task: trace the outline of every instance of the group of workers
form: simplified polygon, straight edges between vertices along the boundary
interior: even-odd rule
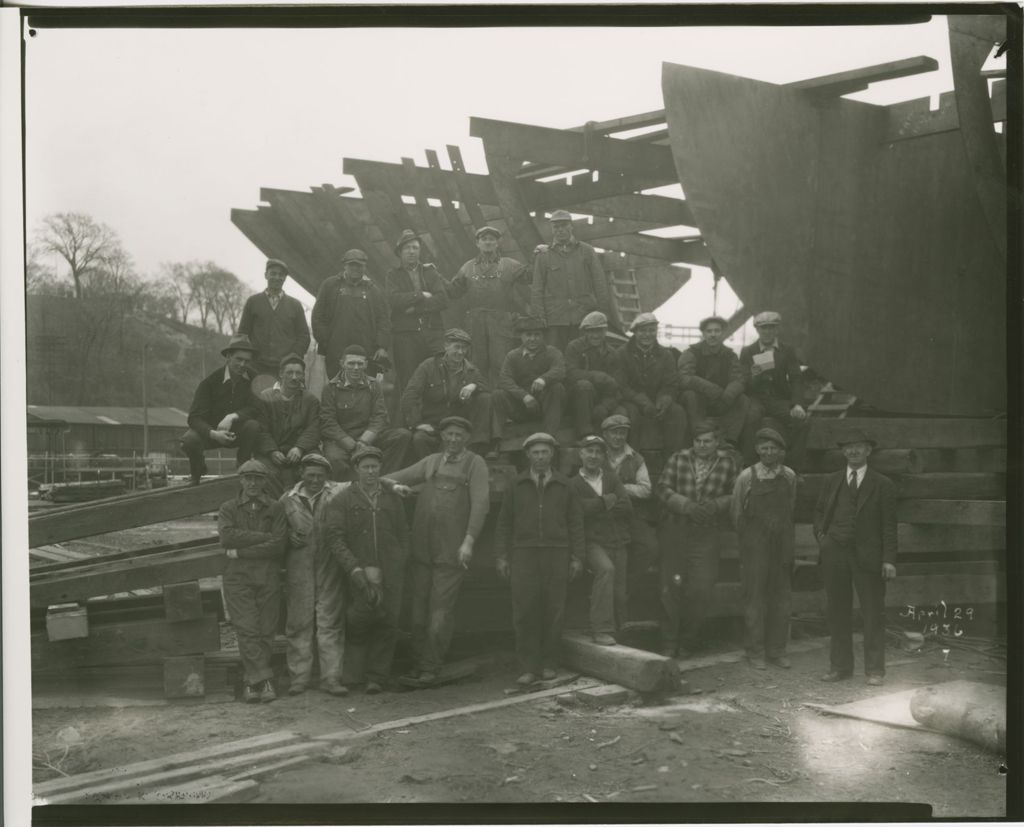
[[[307,690],[317,661],[321,689],[333,695],[348,694],[341,675],[345,641],[366,647],[365,691],[374,694],[389,686],[403,592],[409,587],[414,668],[401,682],[422,688],[436,684],[452,637],[456,600],[491,503],[487,459],[498,458],[509,422],[536,423],[514,458],[523,469],[506,487],[496,522],[494,546],[497,574],[509,583],[522,687],[555,677],[568,582],[590,570],[589,620],[594,644],[613,645],[627,618],[628,572],[639,567],[659,571],[664,655],[685,658],[697,650],[730,531],[738,532],[749,663],[756,669],[791,666],[786,656],[797,484],[808,429],[799,361],[792,348],[777,341],[781,317],[770,310],[754,317],[759,340],[737,354],[723,344],[728,322],[716,316],[701,321],[702,340],[680,354],[657,342],[658,321],[648,312],[634,318],[626,344],[616,347],[609,335],[609,289],[596,250],[573,237],[570,214],[558,210],[552,216],[552,243],[536,249],[528,305],[523,297],[528,267],[499,253],[500,231],[490,226],[477,231],[478,254],[449,280],[420,259],[421,239],[405,230],[394,248],[400,265],[387,274],[383,289],[366,275],[367,255],[356,249],[344,254],[341,273],[324,281],[312,313],[313,339],[333,374],[318,397],[307,391],[305,353],[311,342],[301,305],[281,290],[289,271],[283,261],[267,261],[267,289],[246,301],[238,333],[222,352],[226,363],[199,383],[182,440],[195,485],[205,472],[204,450],[237,447],[241,491],[219,509],[220,537],[229,559],[224,579],[226,606],[239,640],[247,703],[274,700],[270,646],[278,623],[284,570],[289,694]],[[815,513],[833,642],[828,681],[852,674],[852,592],[863,607],[867,682],[880,684],[884,673],[884,582],[895,575],[895,509],[892,483],[865,465],[875,442],[859,431],[840,443],[849,468],[828,479]],[[462,297],[468,329],[443,328],[442,310]],[[579,470],[566,475],[557,452],[572,446],[578,451]],[[378,374],[394,371],[396,392],[390,404]],[[275,383],[256,394],[253,379],[273,369]],[[558,441],[564,415],[571,420],[576,439]],[[418,487],[411,530],[404,505]],[[653,485],[645,454],[660,465]]]

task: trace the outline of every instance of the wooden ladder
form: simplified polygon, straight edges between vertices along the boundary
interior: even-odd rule
[[[636,271],[632,268],[613,271],[610,282],[614,301],[623,329],[628,329],[629,325],[641,311],[640,298],[636,277]]]

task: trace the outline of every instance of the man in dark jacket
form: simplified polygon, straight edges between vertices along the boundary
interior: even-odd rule
[[[391,311],[384,294],[366,275],[367,256],[363,251],[355,249],[346,252],[342,259],[343,273],[326,278],[318,291],[311,317],[313,335],[318,345],[318,354],[325,357],[325,367],[328,377],[336,369],[346,347],[353,344],[361,346],[371,357],[376,367],[382,371],[389,367],[391,359],[389,352],[392,346]]]
[[[321,396],[320,415],[320,431],[324,452],[332,466],[335,480],[344,481],[352,478],[353,470],[350,457],[361,446],[375,446],[382,450],[385,473],[403,467],[411,439],[409,431],[403,428],[391,428],[382,390],[378,381],[366,375],[367,361],[366,351],[358,345],[350,345],[345,350],[340,372],[325,385]]]
[[[251,457],[260,426],[256,418],[256,401],[250,385],[255,375],[250,367],[258,352],[247,336],[235,336],[221,352],[226,360],[225,366],[216,370],[201,381],[195,392],[187,420],[188,429],[181,438],[182,451],[189,458],[191,485],[198,485],[206,470],[204,452],[208,450],[237,448],[237,462],[241,464]]]
[[[446,331],[444,338],[444,352],[426,359],[417,367],[405,388],[402,398],[404,421],[414,425],[412,432],[412,445],[417,457],[422,458],[437,451],[441,442],[438,432],[441,421],[449,416],[463,417],[472,423],[470,449],[481,455],[488,453],[494,427],[494,414],[491,394],[482,375],[475,365],[466,358],[471,343],[469,335],[461,329],[454,328]]]
[[[599,310],[607,314],[610,310],[609,290],[606,276],[596,251],[591,245],[578,241],[573,235],[571,214],[564,210],[557,210],[551,214],[552,240],[551,245],[540,247],[535,258],[531,298],[531,312],[541,318],[547,325],[548,343],[564,352],[570,340],[574,337],[580,321],[589,312]]]
[[[660,436],[661,449],[667,454],[680,450],[685,443],[687,424],[685,412],[677,400],[679,393],[679,377],[673,352],[657,343],[658,321],[652,313],[641,313],[633,321],[630,328],[633,335],[619,353],[622,377],[620,386],[627,414],[633,425],[634,444],[641,449],[660,447],[656,444]]]
[[[255,371],[277,375],[280,359],[292,353],[304,356],[309,349],[311,338],[303,307],[298,300],[284,293],[282,287],[288,275],[287,265],[278,259],[268,259],[265,270],[266,290],[249,297],[245,302],[237,329],[237,333],[248,335],[259,352],[259,357],[254,364]]]
[[[265,493],[266,468],[257,460],[248,460],[240,468],[241,493],[222,504],[218,514],[218,531],[221,544],[228,558],[223,580],[226,607],[236,634],[245,676],[243,699],[246,703],[270,702],[277,697],[272,681],[271,649],[280,611],[280,568],[288,534],[288,524],[283,506]]]
[[[443,348],[442,337],[444,329],[441,312],[449,306],[444,281],[434,265],[420,263],[421,238],[412,230],[404,230],[395,246],[395,251],[401,262],[400,266],[389,271],[386,278],[386,293],[390,308],[396,393],[400,396],[411,376],[422,361],[440,352]],[[405,420],[409,426],[416,424],[416,420]]]
[[[298,481],[300,461],[305,454],[316,449],[320,442],[319,417],[319,400],[312,394],[304,390],[305,362],[299,355],[293,353],[285,356],[280,362],[279,379],[275,385],[262,391],[257,399],[257,418],[260,428],[256,441],[255,455],[270,471],[268,494],[279,498],[285,488],[292,486]]]
[[[598,645],[615,645],[615,635],[627,619],[628,601],[627,589],[629,526],[632,509],[630,498],[622,483],[610,468],[606,468],[607,450],[604,440],[595,434],[582,439],[578,445],[581,463],[580,472],[570,479],[570,486],[579,499],[583,514],[587,561],[593,576],[590,604],[591,634]]]
[[[743,373],[736,353],[723,344],[723,336],[727,323],[722,317],[713,316],[700,321],[703,340],[691,346],[680,355],[677,365],[681,381],[682,401],[691,425],[712,417],[716,419],[723,438],[746,457],[753,453],[752,430],[749,421],[749,401],[743,393]]]
[[[565,361],[560,350],[543,342],[544,322],[536,317],[524,317],[517,320],[517,329],[520,333],[522,345],[506,355],[499,378],[499,389],[494,400],[499,438],[504,424],[509,419],[519,422],[539,420],[548,432],[557,433],[560,425],[565,397]]]
[[[347,640],[351,645],[367,647],[365,674],[365,690],[367,694],[378,694],[389,682],[397,634],[406,564],[410,551],[410,540],[404,505],[399,495],[380,483],[382,453],[378,448],[366,446],[359,448],[351,458],[357,473],[357,481],[333,498],[324,508],[321,527],[323,548],[337,560],[349,581],[347,609]]]
[[[808,427],[800,360],[793,348],[778,341],[778,332],[782,316],[773,310],[756,314],[754,321],[759,340],[743,348],[739,357],[746,391],[751,405],[749,416],[756,428],[771,427],[782,432],[788,444],[787,465],[798,472],[803,469]]]
[[[820,557],[827,599],[827,618],[831,636],[830,669],[821,680],[832,682],[851,677],[854,664],[852,642],[852,599],[856,590],[863,620],[865,674],[869,685],[882,685],[885,672],[885,584],[896,577],[897,527],[895,486],[887,477],[867,467],[867,460],[876,445],[862,430],[854,429],[837,442],[847,461],[847,468],[827,476],[815,508],[814,531],[820,546]]]
[[[618,381],[621,371],[619,351],[607,343],[608,320],[604,313],[593,311],[585,316],[580,324],[581,335],[569,342],[565,354],[568,387],[575,431],[580,437],[595,433],[604,419],[615,413],[620,413],[621,394]]]
[[[505,492],[495,531],[496,568],[500,577],[511,582],[513,617],[519,659],[523,670],[516,683],[528,687],[539,679],[554,679],[558,662],[567,583],[582,572],[585,550],[582,508],[566,477],[551,468],[556,446],[555,438],[545,433],[536,433],[525,439],[524,446],[530,467],[516,478]]]

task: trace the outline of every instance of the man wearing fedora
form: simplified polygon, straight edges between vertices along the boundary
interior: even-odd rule
[[[600,311],[593,311],[585,316],[580,323],[580,336],[569,342],[565,354],[568,387],[575,431],[579,437],[595,433],[603,420],[611,414],[621,412],[621,395],[618,378],[621,370],[619,350],[607,342],[608,317]]]
[[[755,449],[760,461],[740,472],[736,480],[731,506],[733,523],[739,533],[747,654],[750,665],[759,670],[767,669],[766,661],[782,668],[789,668],[791,664],[785,653],[788,640],[791,603],[791,577],[795,547],[794,512],[796,502],[797,474],[783,463],[787,444],[780,433],[770,428],[762,428],[755,434]]]
[[[412,430],[412,443],[414,452],[420,459],[437,451],[441,441],[439,431],[441,421],[450,416],[463,417],[471,422],[471,449],[480,454],[488,454],[495,429],[492,396],[480,371],[467,358],[471,342],[468,334],[461,329],[453,328],[444,333],[444,351],[424,360],[413,373],[402,395],[401,403],[405,422],[416,423]]]
[[[798,471],[803,470],[808,429],[807,412],[804,406],[804,388],[800,361],[794,349],[778,340],[778,331],[783,319],[778,312],[766,311],[754,316],[754,324],[759,340],[741,349],[740,360],[745,389],[750,402],[750,418],[756,427],[772,427],[780,431],[788,440],[787,461],[789,466]]]
[[[462,581],[473,558],[475,544],[481,533],[489,507],[490,492],[488,467],[481,457],[466,448],[473,431],[472,422],[460,416],[446,416],[438,424],[442,450],[425,457],[415,464],[388,476],[396,484],[395,491],[404,494],[412,492],[409,486],[422,485],[416,504],[413,526],[411,571],[413,647],[416,663],[408,678],[422,686],[434,684],[444,660],[453,634],[455,606]]]
[[[853,672],[852,613],[853,591],[857,593],[863,621],[864,659],[867,684],[874,686],[882,685],[885,672],[885,584],[896,577],[897,527],[895,486],[888,478],[868,467],[866,462],[877,443],[860,429],[852,429],[837,442],[847,461],[847,469],[828,475],[817,501],[813,529],[819,543],[821,564],[827,599],[827,618],[831,636],[830,669],[821,679],[830,683],[850,677]]]
[[[548,342],[564,353],[570,340],[575,336],[578,326],[586,314],[595,310],[610,313],[610,300],[608,282],[598,255],[591,245],[578,241],[573,234],[571,214],[564,210],[556,210],[551,215],[552,240],[549,246],[539,248],[535,257],[531,295],[531,312],[546,322]]]
[[[443,278],[433,264],[421,262],[422,239],[415,231],[406,228],[393,248],[401,264],[386,274],[386,294],[390,306],[396,393],[399,397],[413,373],[423,360],[441,352],[444,327],[442,313],[448,306],[448,297]],[[415,424],[416,420],[405,420],[410,427]]]
[[[244,304],[237,330],[239,334],[248,335],[260,354],[254,363],[254,369],[259,373],[277,375],[280,361],[285,355],[294,354],[303,357],[309,349],[311,338],[303,307],[298,300],[284,293],[282,287],[288,276],[286,263],[277,259],[268,259],[265,269],[266,289],[248,298]]]
[[[752,433],[748,425],[750,404],[744,393],[743,373],[736,353],[722,343],[727,323],[722,317],[712,316],[702,320],[699,325],[703,340],[684,350],[677,362],[681,383],[681,399],[690,423],[696,423],[712,416],[717,420],[722,437],[746,457],[753,456]]]
[[[528,686],[540,679],[549,680],[555,677],[558,663],[567,584],[582,572],[585,552],[585,539],[581,506],[566,477],[551,468],[557,444],[549,433],[534,433],[523,442],[529,467],[515,478],[505,491],[495,530],[496,569],[500,578],[510,582],[517,652],[523,672],[516,681],[521,686]]]
[[[539,420],[547,432],[556,434],[560,426],[565,398],[565,364],[563,354],[556,348],[544,343],[545,322],[541,319],[531,316],[518,319],[516,325],[522,345],[509,352],[504,359],[499,379],[498,392],[494,399],[496,412],[495,423],[499,430],[495,436],[501,437],[500,431],[508,418],[518,422]]]
[[[251,366],[259,352],[246,335],[236,335],[221,352],[227,362],[202,380],[196,389],[187,419],[188,429],[181,438],[181,450],[189,458],[191,485],[198,485],[206,470],[204,451],[216,449],[237,449],[237,461],[240,465],[251,457],[260,427],[256,418],[256,399],[250,386],[255,375]]]
[[[478,229],[475,235],[479,254],[461,267],[452,280],[449,295],[463,300],[468,331],[473,345],[473,360],[491,387],[496,387],[499,373],[505,356],[514,346],[513,318],[527,314],[527,305],[518,288],[529,274],[529,268],[512,258],[503,256],[499,253],[500,231],[490,225]]]
[[[325,357],[325,370],[329,377],[338,369],[345,348],[353,344],[361,346],[379,371],[385,370],[390,366],[392,341],[391,310],[383,293],[366,274],[367,256],[362,250],[353,249],[346,252],[342,259],[343,273],[326,278],[318,291],[311,316],[312,332],[318,348],[317,353]]]

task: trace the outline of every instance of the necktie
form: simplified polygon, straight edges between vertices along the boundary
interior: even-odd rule
[[[855,496],[858,490],[857,481],[857,473],[854,469],[850,471],[849,486],[851,491]]]
[[[538,475],[538,486],[539,490],[543,491],[545,483],[546,474],[542,472]]]

